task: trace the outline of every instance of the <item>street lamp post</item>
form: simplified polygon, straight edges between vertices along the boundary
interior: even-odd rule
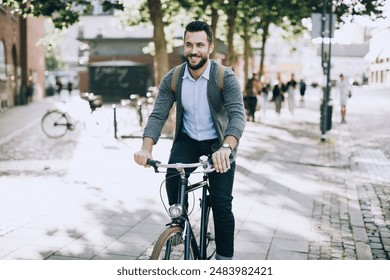
[[[321,45],[321,53],[322,59],[321,59],[324,76],[324,79],[326,82],[325,86],[323,86],[323,101],[321,107],[321,116],[320,120],[321,132],[321,142],[326,142],[326,133],[331,127],[331,115],[332,113],[329,107],[331,84],[330,74],[331,70],[331,51],[332,47],[331,40],[333,36],[333,9],[332,0],[329,1],[329,16],[328,29],[326,26],[326,16],[327,0],[323,0],[323,5],[321,23],[321,36],[322,40]],[[327,49],[325,51],[325,38],[329,38],[329,41],[327,45]]]

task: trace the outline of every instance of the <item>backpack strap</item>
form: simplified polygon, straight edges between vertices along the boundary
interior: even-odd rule
[[[224,86],[224,73],[226,69],[226,67],[222,65],[218,64],[218,68],[217,79],[219,89],[221,93],[222,93]]]
[[[184,64],[183,62],[183,64],[176,66],[173,73],[171,83],[171,88],[172,92],[175,92],[176,91],[176,87],[179,76],[179,75]]]
[[[226,67],[222,65],[218,64],[218,70],[217,77],[218,87],[221,93],[222,93],[224,86],[224,73],[226,69]],[[176,66],[173,73],[171,83],[171,88],[172,92],[175,92],[176,91],[176,87],[179,76],[179,75],[184,64],[183,62],[183,64]]]

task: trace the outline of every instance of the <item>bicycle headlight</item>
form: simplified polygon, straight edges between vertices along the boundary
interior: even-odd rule
[[[171,218],[177,218],[181,216],[183,212],[182,207],[178,204],[173,204],[175,205],[170,206],[168,210],[169,214]]]

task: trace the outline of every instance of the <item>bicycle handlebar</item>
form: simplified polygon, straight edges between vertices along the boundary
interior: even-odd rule
[[[194,168],[203,167],[203,172],[206,173],[210,173],[216,170],[212,167],[212,159],[207,156],[201,156],[198,163],[171,163],[173,164],[161,163],[160,161],[156,160],[149,159],[147,160],[147,164],[153,167],[156,174],[160,172],[159,168],[173,168],[179,171],[179,172],[186,168]]]

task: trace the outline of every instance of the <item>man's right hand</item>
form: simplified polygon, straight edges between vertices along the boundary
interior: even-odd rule
[[[149,159],[153,159],[152,154],[153,144],[154,146],[154,140],[150,138],[146,137],[144,137],[143,140],[142,148],[138,152],[134,153],[134,161],[138,164],[146,167],[150,167],[151,166],[147,165],[147,160]]]
[[[149,167],[146,163],[148,159],[153,159],[151,153],[149,151],[142,149],[135,153],[134,154],[134,161],[138,164],[147,167]]]

